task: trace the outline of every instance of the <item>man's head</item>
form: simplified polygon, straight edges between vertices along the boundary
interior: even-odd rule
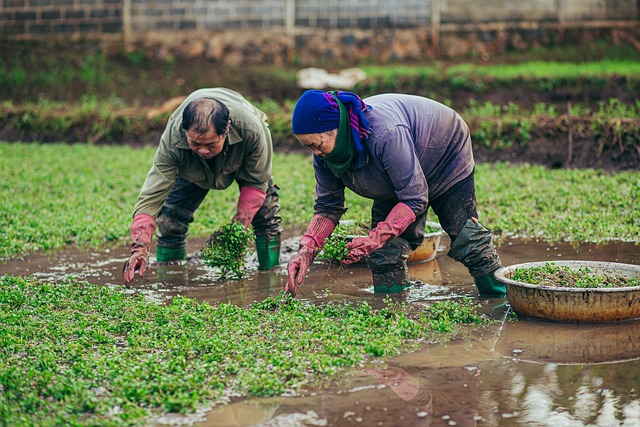
[[[182,128],[187,132],[187,140],[190,148],[199,156],[205,159],[209,159],[214,157],[222,151],[226,137],[230,129],[229,110],[223,103],[213,99],[200,99],[190,103],[184,110],[182,116]]]

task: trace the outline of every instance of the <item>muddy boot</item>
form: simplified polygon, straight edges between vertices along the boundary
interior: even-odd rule
[[[159,263],[166,263],[182,261],[186,259],[186,247],[177,248],[173,248],[157,246],[156,249],[156,261]]]
[[[494,278],[494,272],[501,267],[501,262],[498,254],[493,244],[490,231],[478,222],[469,218],[460,232],[451,245],[448,255],[455,260],[460,262],[467,267],[474,279],[480,295],[501,297],[506,295],[506,287]]]
[[[156,233],[158,237],[158,243],[156,247],[156,259],[158,263],[180,264],[178,263],[186,259],[186,244],[189,225],[193,220],[192,212],[188,210],[174,206],[164,205],[157,221],[157,228]]]
[[[373,252],[367,260],[368,264],[371,269],[374,288],[374,292],[380,292],[395,293],[403,291],[411,285],[408,274],[408,268],[406,262],[411,251],[410,244],[405,240],[401,238],[396,238],[386,243],[382,248]]]
[[[382,270],[372,270],[372,275],[374,290],[377,293],[399,293],[411,286],[408,274],[408,269],[405,263]]]
[[[506,286],[495,278],[493,273],[474,278],[476,286],[481,296],[496,297],[504,297],[506,294]]]
[[[258,260],[259,270],[269,270],[279,265],[280,264],[279,260],[281,241],[280,233],[274,236],[264,235],[256,235],[256,249]]]

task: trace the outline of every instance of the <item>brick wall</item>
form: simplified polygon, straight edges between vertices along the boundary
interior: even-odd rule
[[[19,36],[44,37],[54,34],[58,35],[111,34],[120,34],[123,28],[122,23],[122,0],[0,0],[0,34],[7,36]]]
[[[379,28],[417,26],[423,26],[430,23],[431,1],[427,0],[332,0],[321,1],[313,0],[297,0],[295,4],[295,26],[304,27],[335,28]]]
[[[65,35],[139,33],[154,31],[217,31],[234,29],[323,28],[411,28],[428,26],[437,23],[468,23],[528,21],[561,21],[565,22],[614,19],[619,20],[638,20],[640,16],[640,5],[637,0],[531,0],[527,1],[499,0],[0,0],[0,35],[30,37],[58,34]]]
[[[235,1],[173,0],[158,1],[150,0],[132,0],[131,6],[131,24],[133,32],[144,31],[160,31],[169,30],[173,31],[188,30],[216,30],[246,28],[258,28],[283,27],[285,22],[285,1],[277,1],[239,0]]]

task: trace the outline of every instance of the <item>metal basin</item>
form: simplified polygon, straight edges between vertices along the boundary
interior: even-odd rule
[[[518,269],[544,266],[547,262],[531,262],[504,267],[495,272],[495,278],[506,286],[508,300],[514,311],[520,315],[527,317],[563,322],[605,322],[626,320],[640,318],[640,286],[634,287],[602,288],[579,288],[556,286],[538,286],[510,279]],[[563,266],[571,268],[588,268],[596,274],[616,275],[628,278],[640,278],[640,266],[628,264],[591,261],[554,261],[555,266]]]
[[[426,221],[426,225],[430,227],[439,230],[429,233],[425,233],[424,239],[421,245],[410,253],[407,262],[410,263],[428,261],[434,259],[436,255],[442,237],[445,233],[440,224],[435,222]],[[351,241],[355,238],[360,237],[365,237],[365,235],[348,235],[346,237],[347,241]],[[357,262],[360,263],[366,263],[366,257]]]
[[[439,230],[430,233],[426,233],[423,241],[421,245],[410,253],[407,263],[416,262],[427,261],[435,258],[441,238],[445,233],[439,223],[426,221],[426,225],[430,227]]]

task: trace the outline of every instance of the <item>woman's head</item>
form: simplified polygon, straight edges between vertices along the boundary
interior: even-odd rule
[[[302,144],[312,149],[321,144],[326,145],[321,154],[328,155],[326,148],[334,145],[340,121],[340,106],[338,102],[342,103],[348,115],[348,120],[356,151],[361,151],[363,147],[362,141],[371,130],[368,122],[362,113],[370,109],[358,96],[352,93],[339,91],[331,92],[319,90],[308,90],[300,97],[294,109],[292,119],[292,132]]]

